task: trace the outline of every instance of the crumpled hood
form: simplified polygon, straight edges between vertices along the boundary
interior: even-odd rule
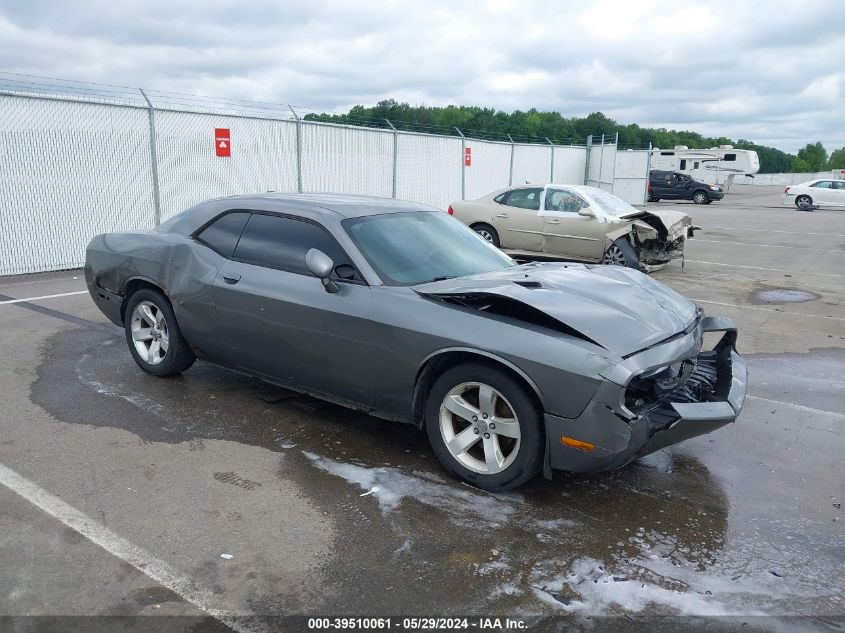
[[[636,270],[613,266],[534,262],[498,271],[471,276],[417,285],[413,289],[421,295],[435,297],[499,296],[531,306],[620,356],[626,356],[666,339],[688,327],[696,319],[697,309],[695,304],[663,284]]]
[[[686,229],[692,225],[692,219],[687,213],[669,210],[636,210],[618,216],[625,219],[634,219],[646,216],[652,216],[660,220],[663,225],[667,230],[669,239],[672,240],[680,238],[686,233]]]

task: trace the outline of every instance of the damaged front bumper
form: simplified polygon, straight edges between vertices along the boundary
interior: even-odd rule
[[[684,332],[667,342],[631,356],[610,371],[591,402],[578,418],[570,419],[546,414],[547,446],[546,477],[555,469],[586,473],[619,468],[638,458],[690,438],[709,433],[735,420],[742,408],[747,391],[747,368],[744,360],[736,351],[736,327],[726,317],[702,317]],[[648,375],[656,375],[655,382],[661,381],[663,392],[649,401],[637,384],[648,380]],[[713,350],[701,351],[702,336],[707,332],[724,332]]]

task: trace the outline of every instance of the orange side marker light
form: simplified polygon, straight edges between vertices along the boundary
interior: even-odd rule
[[[561,436],[560,439],[561,444],[580,450],[587,452],[592,452],[596,446],[593,444],[565,436]]]

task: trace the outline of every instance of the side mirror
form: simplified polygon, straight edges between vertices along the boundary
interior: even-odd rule
[[[584,207],[579,210],[579,215],[590,218],[596,218],[597,216],[595,211],[592,207]]]
[[[334,264],[331,258],[318,249],[312,248],[306,253],[306,264],[311,273],[320,279],[326,291],[330,293],[336,293],[339,289],[336,283],[329,278],[334,268]]]

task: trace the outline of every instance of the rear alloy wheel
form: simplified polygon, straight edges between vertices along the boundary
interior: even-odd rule
[[[492,226],[484,223],[480,223],[472,226],[471,228],[489,242],[498,248],[500,245],[500,241],[498,233]]]
[[[525,388],[505,371],[486,365],[467,364],[458,366],[446,371],[433,385],[426,406],[426,428],[433,450],[444,467],[458,477],[480,488],[494,491],[516,487],[536,476],[541,467],[545,440],[539,408]]]
[[[801,210],[806,210],[810,208],[813,203],[811,198],[807,195],[799,195],[795,201],[796,207]]]
[[[195,360],[195,356],[182,336],[170,303],[164,295],[157,291],[149,288],[144,288],[132,295],[127,306],[124,326],[127,343],[134,360],[144,371],[160,377],[178,374],[190,367]]]
[[[705,204],[710,200],[706,192],[702,190],[694,192],[692,200],[696,204]]]
[[[605,253],[601,261],[601,264],[622,266],[637,269],[639,269],[639,262],[635,250],[627,240],[623,238],[619,238],[612,243]]]

